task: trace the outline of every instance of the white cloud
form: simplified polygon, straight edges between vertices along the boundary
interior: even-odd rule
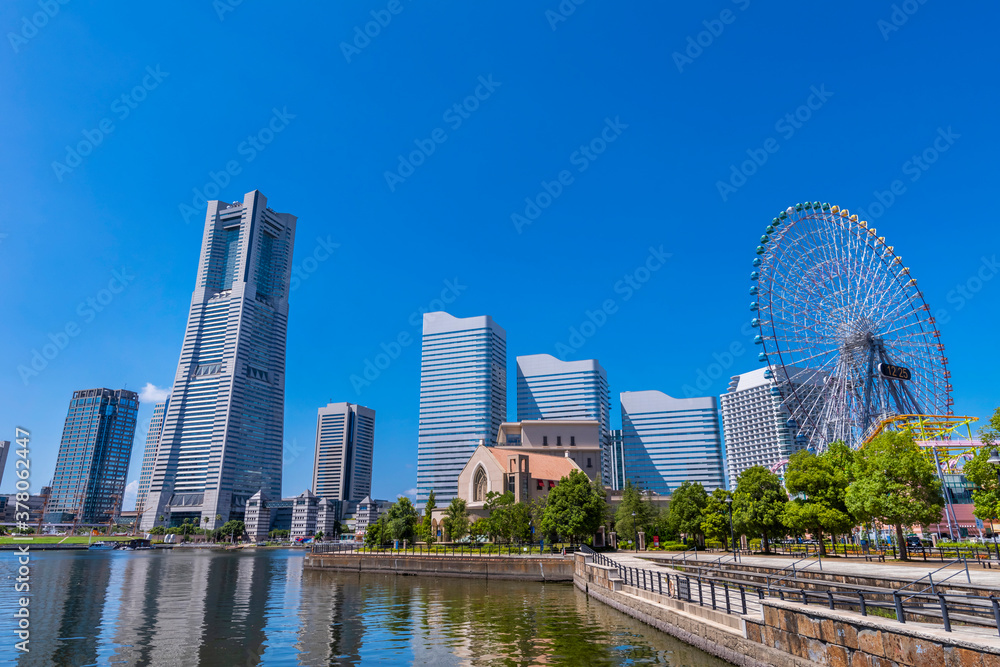
[[[134,510],[137,498],[138,484],[138,480],[133,480],[127,484],[124,494],[122,506],[122,511],[129,511]]]
[[[170,393],[170,389],[160,388],[152,383],[147,382],[140,392],[139,394],[140,402],[145,403],[157,403],[166,400]]]
[[[398,497],[407,496],[411,497],[415,497],[417,493],[417,489],[416,488],[407,489],[404,493],[399,495]]]

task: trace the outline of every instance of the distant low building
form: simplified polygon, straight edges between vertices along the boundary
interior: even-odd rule
[[[318,497],[308,489],[298,496],[287,498],[271,500],[260,490],[247,501],[244,517],[245,529],[250,539],[255,542],[266,540],[272,530],[289,530],[291,538],[304,537],[312,537],[322,530],[324,537],[332,537],[336,531],[337,523],[341,520],[344,503]]]
[[[29,527],[37,529],[42,525],[45,510],[51,495],[51,487],[47,486],[41,488],[40,493],[36,495],[30,495],[26,503],[21,505],[27,505],[29,516],[27,523]],[[17,510],[17,501],[16,494],[0,494],[0,523],[10,526],[17,524],[16,513],[24,509]]]
[[[393,502],[385,500],[374,500],[370,496],[366,496],[363,500],[358,503],[352,513],[354,525],[354,532],[357,540],[363,540],[365,533],[370,525],[376,522],[381,514],[387,511]]]

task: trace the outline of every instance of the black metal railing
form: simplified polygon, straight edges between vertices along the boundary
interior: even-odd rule
[[[552,546],[542,547],[536,544],[509,544],[505,545],[487,544],[408,545],[398,548],[391,544],[376,546],[368,546],[351,543],[333,543],[319,543],[311,545],[311,553],[316,555],[342,553],[353,553],[376,556],[387,555],[441,556],[458,557],[464,556],[487,557],[561,556],[571,554],[579,547],[571,546]]]

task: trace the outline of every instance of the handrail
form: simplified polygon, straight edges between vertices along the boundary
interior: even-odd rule
[[[698,551],[697,544],[689,549],[686,550],[682,552],[682,559],[685,564],[686,564],[686,554],[690,551],[694,551],[695,553],[695,560],[697,560],[697,549]]]
[[[811,562],[805,566],[796,570],[795,566],[805,560],[811,560],[811,557],[804,557],[806,558],[798,559],[778,572],[784,572],[790,568],[792,569],[791,573],[772,582],[770,580],[770,575],[766,576],[767,587],[770,592],[772,586],[790,577],[795,578],[798,573],[806,569],[814,563],[819,563],[820,567],[820,571],[822,571],[822,565],[821,560]]]
[[[937,573],[946,568],[960,562],[964,564],[964,571],[967,577],[967,583],[971,583],[971,578],[968,572],[968,560],[961,557],[915,580],[896,590],[900,592],[906,588],[915,584],[926,577],[929,581],[929,585],[918,592],[911,595],[904,599],[905,601],[923,593],[930,589],[934,595],[937,595],[936,588],[948,580],[962,573],[962,570],[958,570],[947,577],[937,582],[937,585],[933,580],[932,575]]]

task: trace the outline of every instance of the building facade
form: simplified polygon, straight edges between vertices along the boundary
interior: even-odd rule
[[[272,530],[288,530],[291,538],[311,537],[322,531],[325,539],[333,539],[344,508],[345,503],[316,496],[309,489],[298,496],[272,500],[260,491],[248,499],[245,509],[245,529],[251,541],[258,542],[266,540]]]
[[[438,504],[447,504],[457,493],[458,476],[477,446],[494,444],[499,425],[506,419],[506,332],[488,316],[456,318],[445,312],[425,313],[423,319],[417,477],[417,505],[422,507],[433,489]]]
[[[142,517],[143,530],[159,524],[179,525],[186,517],[197,525],[214,528],[230,519],[242,519],[247,500],[262,488],[268,497],[280,497],[283,436],[285,361],[290,276],[296,217],[269,209],[264,195],[257,191],[247,193],[242,202],[209,201],[196,283],[177,370]]]
[[[805,440],[797,437],[797,429],[783,406],[781,393],[774,381],[769,368],[765,367],[732,377],[727,392],[720,397],[727,463],[728,481],[731,489],[735,488],[738,476],[747,468],[758,465],[768,468],[788,459],[792,453],[807,446]]]
[[[0,441],[0,488],[2,488],[2,482],[7,460],[11,449],[11,445],[10,441]]]
[[[144,452],[138,485],[136,504],[136,511],[140,517],[147,496],[158,449],[161,439],[167,401],[155,403],[147,434]]]
[[[313,487],[317,495],[324,498],[345,501],[360,501],[371,493],[375,419],[375,411],[366,407],[345,402],[329,404],[318,409],[316,436]]]
[[[600,365],[597,360],[562,361],[548,354],[517,356],[517,421],[578,419],[595,420],[601,425],[601,472],[602,482],[607,486],[613,486],[613,455],[611,449],[610,422],[610,397],[606,371]]]
[[[620,393],[622,417],[624,477],[643,490],[650,490],[661,495],[667,495],[686,481],[699,482],[709,493],[717,488],[726,488],[719,420],[718,405],[714,397],[677,399],[658,391],[637,391]]]
[[[624,439],[623,430],[619,429],[613,429],[610,431],[612,475],[611,489],[616,490],[624,489],[625,484],[624,467]]]
[[[51,495],[45,513],[45,521],[52,523],[80,523],[89,524],[106,523],[116,518],[121,510],[135,431],[139,396],[133,391],[99,388],[74,392],[66,418],[53,478]]]
[[[595,420],[567,420],[531,420],[520,422],[510,422],[501,424],[496,441],[496,447],[527,454],[552,456],[571,460],[593,480],[599,480],[601,475],[602,435],[601,424]]]

